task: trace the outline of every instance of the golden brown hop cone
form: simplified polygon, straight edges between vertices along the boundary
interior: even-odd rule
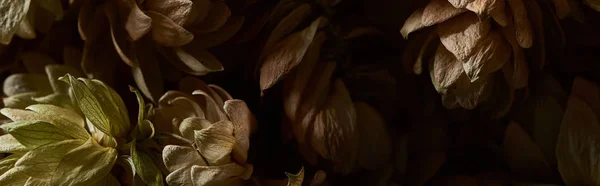
[[[206,49],[222,44],[235,35],[244,22],[244,18],[240,16],[233,16],[231,11],[225,2],[217,0],[150,0],[144,1],[125,0],[97,2],[84,1],[79,16],[79,32],[86,44],[84,48],[84,63],[89,58],[85,54],[93,54],[92,50],[100,50],[106,47],[94,47],[104,40],[98,38],[110,38],[119,58],[131,67],[136,82],[145,96],[156,102],[164,90],[162,89],[163,79],[160,70],[160,63],[165,60],[171,62],[173,66],[186,73],[194,75],[204,75],[211,72],[222,71],[223,67],[218,59]],[[101,64],[83,66],[90,71]]]
[[[411,49],[412,53],[405,53],[404,61],[406,70],[421,74],[423,62],[429,63],[430,76],[435,88],[442,96],[442,101],[447,109],[459,106],[466,109],[474,109],[481,103],[486,102],[489,97],[512,97],[512,91],[526,87],[528,80],[528,66],[523,49],[535,46],[540,51],[538,59],[541,66],[544,61],[544,40],[540,6],[536,1],[512,0],[431,0],[425,7],[417,10],[407,19],[400,32],[406,38],[412,33],[427,27],[431,27],[416,36],[421,39],[426,38],[425,42],[409,42],[409,45],[414,45],[421,48],[417,55],[414,54],[416,49]],[[564,17],[569,9],[561,6],[567,3],[563,0],[555,0],[555,4],[557,15],[553,17]],[[498,107],[496,112],[500,117],[506,113],[512,104],[490,105],[490,107]],[[508,82],[509,91],[499,90],[504,86],[493,86],[502,81]],[[504,74],[504,79],[495,78],[498,73]]]

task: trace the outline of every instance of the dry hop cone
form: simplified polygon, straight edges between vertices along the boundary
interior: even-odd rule
[[[23,39],[33,39],[37,36],[36,31],[44,33],[48,31],[54,20],[62,20],[64,11],[61,0],[49,0],[45,1],[29,0],[2,0],[0,3],[1,7],[0,14],[0,44],[5,45],[10,44],[14,35],[16,35]]]
[[[170,91],[161,97],[158,106],[154,111],[154,121],[157,125],[157,132],[169,133],[179,137],[179,142],[167,144],[164,148],[162,157],[165,165],[169,172],[166,181],[170,185],[246,185],[253,171],[252,165],[247,163],[247,155],[249,147],[249,138],[251,131],[256,125],[256,120],[246,105],[244,101],[234,99],[225,91],[216,85],[207,85],[200,80],[191,77],[182,79],[181,86],[181,91]]]
[[[406,21],[400,32],[406,38],[413,32],[426,28],[422,33],[415,33],[416,37],[415,43],[423,43],[420,50],[412,51],[407,49],[415,57],[406,59],[405,67],[413,70],[416,74],[420,74],[424,65],[428,68],[433,85],[442,96],[442,100],[446,108],[461,107],[467,109],[473,109],[483,102],[489,101],[493,104],[501,104],[492,106],[498,108],[497,115],[503,116],[509,107],[513,96],[513,91],[527,86],[530,66],[524,52],[527,48],[536,47],[541,49],[539,66],[543,65],[543,42],[542,7],[536,0],[431,0],[425,7],[414,12]],[[557,13],[551,16],[565,17],[569,10],[564,0],[555,0],[555,10],[549,11]],[[502,102],[487,99],[502,97]]]
[[[314,165],[319,164],[319,159],[324,159],[332,163],[335,172],[345,175],[361,169],[374,170],[385,166],[390,157],[390,139],[386,130],[386,122],[378,111],[366,103],[353,101],[342,79],[334,76],[336,61],[321,60],[321,49],[327,37],[322,27],[328,23],[324,17],[312,18],[309,15],[314,8],[307,4],[301,4],[294,7],[290,13],[281,19],[270,35],[262,53],[262,65],[260,69],[260,86],[263,93],[279,82],[283,82],[283,107],[285,114],[284,125],[289,125],[302,153],[307,161]],[[302,20],[310,21],[309,25],[303,28],[297,28]]]
[[[565,113],[562,119],[555,152],[558,165],[558,169],[564,182],[568,185],[596,185],[600,184],[600,180],[597,174],[598,168],[598,140],[600,140],[600,125],[598,116],[600,116],[600,88],[597,84],[577,76],[574,81],[572,89],[566,105]]]
[[[217,58],[207,51],[207,48],[216,46],[228,40],[241,28],[245,18],[238,16],[233,16],[225,1],[215,0],[150,0],[138,1],[134,0],[108,1],[93,0],[91,1],[84,1],[80,11],[78,24],[80,34],[85,43],[83,62],[84,70],[91,72],[108,67],[98,58],[104,55],[103,51],[116,50],[119,58],[130,66],[136,82],[145,96],[156,102],[163,93],[163,83],[159,63],[166,59],[181,71],[195,75],[202,75],[212,72],[223,70],[223,67]]]

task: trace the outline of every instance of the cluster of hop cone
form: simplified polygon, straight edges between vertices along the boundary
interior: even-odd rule
[[[351,9],[370,3],[356,0],[241,0],[0,0],[0,69],[4,83],[0,122],[0,185],[141,185],[222,186],[251,185],[259,186],[342,185],[476,185],[501,184],[532,185],[600,185],[598,145],[600,141],[600,88],[594,81],[580,77],[569,77],[570,92],[545,69],[552,48],[567,46],[568,32],[563,31],[562,20],[575,20],[596,30],[600,21],[586,18],[600,11],[600,1],[594,0],[427,0],[420,6],[403,8],[407,13],[399,27],[369,23],[351,24],[343,19],[362,13]],[[470,175],[439,175],[449,155],[450,123],[473,122],[459,117],[471,116],[491,128],[499,127],[502,144],[490,144],[508,165],[507,173]],[[357,56],[384,48],[362,46],[365,40],[402,43],[401,59],[396,58],[398,51],[376,53],[370,60]],[[398,92],[414,92],[413,97],[399,99]],[[415,104],[415,109],[400,109],[400,105]],[[283,149],[295,155],[290,157],[276,152]],[[413,114],[411,121],[399,117]]]

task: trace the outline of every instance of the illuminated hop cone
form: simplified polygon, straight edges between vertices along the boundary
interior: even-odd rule
[[[154,121],[157,125],[157,131],[168,133],[178,136],[179,141],[169,143],[164,147],[162,157],[165,165],[169,172],[166,180],[169,185],[245,185],[252,174],[253,170],[252,165],[247,163],[247,155],[249,147],[249,136],[256,124],[256,120],[244,101],[234,99],[223,89],[214,85],[208,85],[198,79],[190,77],[181,81],[181,90],[192,94],[175,91],[168,91],[159,101],[159,106],[154,110],[155,114]]]
[[[409,58],[405,62],[406,68],[411,68],[415,73],[420,74],[425,62],[429,70],[432,82],[437,92],[441,94],[445,108],[461,107],[467,109],[473,109],[483,102],[490,102],[496,109],[496,115],[504,115],[512,103],[513,91],[528,86],[529,66],[523,49],[533,48],[541,48],[539,54],[537,65],[542,66],[544,62],[544,40],[542,20],[542,7],[548,7],[548,3],[540,5],[538,1],[514,0],[431,0],[425,7],[417,10],[407,19],[400,32],[406,38],[413,32],[428,27],[424,36],[417,34],[417,39],[425,39],[411,42],[425,43],[421,48],[411,52],[415,59]],[[561,0],[555,2],[556,14],[551,16],[562,18],[568,13],[569,9],[567,3]]]

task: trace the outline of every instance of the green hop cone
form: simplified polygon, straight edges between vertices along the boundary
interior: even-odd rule
[[[98,80],[81,78],[77,79],[69,74],[60,78],[65,84],[59,81],[53,81],[56,73],[49,73],[50,81],[55,95],[69,96],[62,104],[41,104],[37,102],[24,108],[6,108],[0,109],[0,113],[12,121],[1,126],[0,128],[5,135],[0,136],[0,153],[9,155],[0,160],[0,185],[120,185],[119,181],[110,173],[117,162],[125,161],[129,162],[135,176],[140,176],[145,184],[152,185],[163,185],[163,178],[159,168],[154,162],[151,151],[154,128],[152,123],[146,119],[146,105],[137,91],[140,103],[140,114],[136,128],[132,131],[126,108],[121,98],[114,90]]]

